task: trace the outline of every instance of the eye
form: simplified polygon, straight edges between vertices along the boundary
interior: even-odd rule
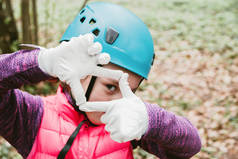
[[[106,86],[108,90],[112,92],[116,90],[116,86],[115,85],[107,84]]]

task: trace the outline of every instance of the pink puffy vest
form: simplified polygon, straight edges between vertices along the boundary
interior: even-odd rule
[[[73,132],[81,121],[85,119],[85,115],[77,113],[73,108],[68,102],[66,97],[62,91],[62,87],[59,87],[56,95],[43,98],[44,102],[44,112],[40,128],[37,135],[35,140],[31,151],[27,158],[30,159],[56,159],[59,153],[66,143],[68,139]],[[70,149],[65,158],[66,159],[133,159],[132,147],[130,142],[122,143],[118,143],[112,140],[109,134],[104,129],[104,125],[98,126],[93,126],[86,121],[81,128]]]

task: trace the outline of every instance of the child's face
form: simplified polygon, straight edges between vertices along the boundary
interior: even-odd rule
[[[92,91],[90,95],[89,101],[109,101],[122,98],[122,97],[119,86],[118,81],[108,78],[97,77],[97,78]],[[143,78],[129,71],[117,66],[112,64],[108,64],[103,67],[115,70],[121,70],[124,72],[128,73],[129,76],[128,79],[129,84],[132,91],[135,92],[139,85],[142,79]],[[101,112],[86,112],[86,114],[89,120],[94,124],[98,125],[102,124],[100,120],[100,117],[105,113]],[[91,78],[89,78],[91,77],[87,78],[83,81],[82,82],[85,91]]]

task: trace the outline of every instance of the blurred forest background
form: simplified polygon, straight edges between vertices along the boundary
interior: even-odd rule
[[[193,159],[238,159],[238,0],[103,0],[106,1],[116,3],[128,8],[141,18],[149,27],[153,37],[155,46],[156,59],[148,81],[143,82],[137,94],[145,100],[153,103],[157,103],[167,110],[186,117],[197,127],[202,141],[202,150]],[[18,43],[28,43],[37,44],[44,47],[52,47],[58,45],[59,40],[67,26],[74,18],[80,9],[85,4],[96,0],[83,1],[77,0],[0,0],[0,53],[6,53],[15,51],[19,49]],[[22,89],[33,94],[49,95],[55,92],[58,83],[43,82],[36,85],[26,85]],[[0,159],[21,159],[14,149],[4,140],[0,137]],[[156,157],[147,153],[140,149],[136,149],[134,155],[136,159],[155,159]]]

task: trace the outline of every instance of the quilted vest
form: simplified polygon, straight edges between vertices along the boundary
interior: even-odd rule
[[[30,159],[56,159],[59,153],[66,143],[68,139],[80,122],[86,118],[83,113],[81,114],[75,111],[73,107],[69,104],[67,99],[63,92],[60,86],[57,91],[57,94],[53,96],[43,97],[44,105],[44,111],[40,127],[32,148],[30,153],[27,158]],[[104,125],[98,126],[94,126],[88,122],[85,122],[82,126],[70,149],[65,158],[66,159],[133,159],[132,147],[130,142],[122,143],[118,143],[114,141],[110,138],[110,134],[104,130]]]

